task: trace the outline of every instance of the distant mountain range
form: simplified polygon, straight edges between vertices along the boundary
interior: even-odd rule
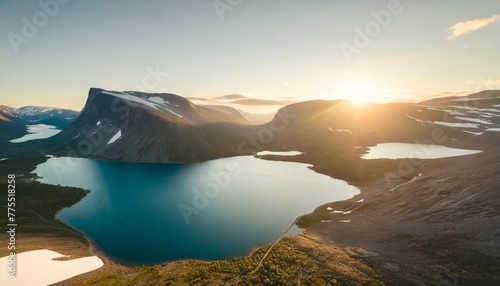
[[[416,104],[412,103],[369,104],[357,105],[345,100],[316,100],[292,104],[284,107],[267,123],[256,125],[250,123],[249,116],[231,107],[216,105],[196,105],[181,96],[163,93],[122,92],[91,88],[85,105],[81,112],[51,108],[27,107],[16,109],[0,106],[0,128],[3,140],[21,135],[26,132],[26,125],[43,123],[56,126],[64,130],[51,138],[18,144],[15,149],[8,148],[7,155],[12,156],[30,152],[34,143],[44,153],[136,162],[197,162],[223,157],[253,154],[262,150],[293,150],[308,151],[317,148],[347,152],[363,152],[363,147],[385,142],[431,143],[452,146],[467,143],[480,142],[484,144],[496,144],[500,133],[494,131],[500,127],[500,90],[485,91],[462,97],[437,98]]]
[[[0,141],[14,139],[22,136],[27,133],[27,125],[44,124],[54,126],[59,129],[63,129],[70,125],[78,116],[79,112],[71,110],[48,107],[27,106],[19,108],[14,108],[6,106],[0,106],[0,130],[2,131],[0,134]]]
[[[484,91],[463,97],[440,98],[419,103],[405,103],[369,104],[357,105],[347,101],[310,101],[290,105],[280,110],[273,121],[277,119],[282,112],[296,115],[281,133],[277,143],[292,149],[301,147],[305,141],[309,141],[309,145],[328,143],[339,148],[362,146],[369,146],[385,142],[405,142],[409,143],[434,141],[432,133],[440,132],[440,137],[447,138],[445,142],[433,142],[439,144],[455,144],[459,141],[469,143],[473,136],[475,141],[480,140],[484,141],[492,135],[496,138],[498,133],[491,132],[500,126],[500,91]]]

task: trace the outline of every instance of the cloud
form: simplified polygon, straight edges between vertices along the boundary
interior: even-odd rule
[[[228,95],[220,96],[208,98],[192,97],[187,98],[193,103],[197,105],[218,105],[231,107],[237,109],[241,111],[242,110],[248,113],[257,114],[267,114],[274,113],[280,108],[287,105],[301,101],[300,98],[291,98],[291,97],[275,99],[263,99],[237,94],[230,94]]]
[[[273,100],[263,99],[249,98],[247,99],[241,99],[232,101],[232,103],[243,105],[287,105],[295,102],[296,101],[286,100]]]
[[[219,96],[221,97],[216,97],[216,99],[242,99],[247,97],[239,94],[228,94],[230,95]]]
[[[188,100],[195,101],[205,101],[209,100],[208,98],[192,97],[187,97]]]
[[[277,100],[253,98],[242,95],[235,94],[226,95],[217,97],[206,98],[194,97],[187,98],[192,101],[196,104],[196,103],[205,104],[213,104],[218,105],[216,104],[225,105],[229,104],[236,105],[244,105],[248,106],[253,105],[259,106],[266,105],[271,105],[282,106],[295,103],[299,100],[295,98],[282,98]]]
[[[447,39],[452,39],[461,36],[461,35],[469,33],[482,28],[499,20],[500,16],[498,15],[494,15],[493,17],[487,18],[477,19],[465,22],[460,22],[448,28],[452,33],[452,35]]]

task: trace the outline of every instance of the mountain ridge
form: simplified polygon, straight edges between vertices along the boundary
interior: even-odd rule
[[[73,155],[85,157],[94,157],[109,160],[117,160],[137,162],[183,162],[187,163],[203,161],[237,153],[230,142],[239,136],[226,135],[224,130],[241,126],[242,115],[232,117],[227,114],[207,108],[200,108],[193,104],[189,100],[173,94],[152,94],[137,92],[118,92],[92,88],[89,92],[89,97],[78,119],[70,126],[51,139],[60,143],[53,151],[64,149],[65,145],[72,150]]]
[[[500,111],[496,103],[498,91],[488,91],[463,97],[459,100],[442,98],[420,103],[393,103],[381,104],[371,103],[358,105],[346,100],[314,100],[290,104],[280,109],[269,122],[257,125],[250,124],[238,110],[228,107],[195,105],[186,98],[171,93],[148,93],[132,91],[120,92],[91,87],[85,106],[74,121],[60,133],[47,139],[38,140],[39,149],[60,156],[68,155],[113,160],[139,162],[161,162],[191,163],[231,156],[250,155],[263,150],[296,150],[307,151],[318,146],[348,153],[359,153],[366,149],[355,149],[361,146],[372,146],[379,143],[392,142],[429,142],[431,133],[437,130],[447,138],[447,142],[434,142],[453,147],[458,147],[476,142],[494,144],[498,133],[488,131],[500,126]],[[476,107],[462,106],[473,102]],[[494,95],[485,99],[485,93]],[[18,153],[25,152],[19,149]]]

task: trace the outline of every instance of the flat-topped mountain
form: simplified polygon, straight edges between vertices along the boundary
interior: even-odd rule
[[[56,144],[55,150],[65,149],[72,155],[86,157],[90,156],[104,159],[140,162],[197,162],[237,154],[234,141],[241,140],[238,135],[230,131],[244,126],[248,122],[237,112],[231,113],[193,104],[185,98],[172,94],[152,94],[132,91],[120,92],[91,88],[88,99],[77,120],[59,134],[51,138]]]
[[[47,139],[18,144],[9,154],[29,152],[33,144],[45,153],[135,162],[173,162],[190,163],[225,157],[252,154],[262,150],[294,150],[307,151],[319,148],[352,153],[354,149],[386,142],[426,143],[460,147],[473,147],[478,144],[486,146],[494,145],[500,135],[496,131],[500,126],[500,102],[499,91],[486,91],[464,97],[439,98],[419,103],[356,104],[343,100],[316,100],[297,103],[286,106],[279,110],[270,122],[259,125],[250,124],[241,113],[232,107],[213,105],[204,106],[196,105],[187,99],[177,95],[165,93],[122,92],[91,88],[85,105],[78,117],[60,133]],[[29,114],[30,108],[23,108],[24,118],[15,117],[13,110],[4,107],[2,124],[6,134],[25,130],[26,118],[39,118],[41,114],[66,114],[62,110],[52,109],[41,110],[35,115]]]

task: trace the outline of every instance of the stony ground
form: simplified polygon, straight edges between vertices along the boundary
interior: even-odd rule
[[[500,247],[499,243],[500,231],[500,167],[500,150],[494,148],[477,155],[459,157],[419,162],[415,161],[414,171],[389,181],[383,179],[376,183],[362,188],[361,194],[348,201],[329,204],[321,207],[303,220],[322,221],[310,227],[309,232],[318,234],[327,241],[342,247],[350,247],[352,257],[359,258],[381,274],[383,280],[393,285],[500,285]],[[330,213],[336,210],[349,213]],[[405,160],[400,160],[402,165],[406,164]]]
[[[383,160],[362,163],[348,156],[340,161],[338,154],[311,154],[301,157],[299,161],[312,163],[316,171],[345,179],[360,187],[361,194],[348,201],[327,204],[319,207],[314,213],[304,216],[298,223],[308,228],[302,235],[285,238],[271,251],[260,269],[254,270],[268,247],[255,251],[250,256],[224,261],[181,261],[152,266],[130,267],[117,264],[95,249],[90,249],[87,241],[49,217],[64,205],[72,204],[82,196],[82,190],[74,190],[66,197],[61,192],[57,198],[38,200],[33,196],[30,201],[35,202],[22,208],[51,211],[42,214],[46,221],[31,212],[24,212],[26,229],[18,237],[18,252],[46,248],[74,257],[97,255],[105,261],[105,267],[64,281],[60,285],[308,285],[500,285],[500,262],[499,258],[500,202],[500,148],[490,148],[481,154],[453,158],[421,161]],[[35,186],[26,196],[37,195]],[[53,186],[51,190],[62,188]],[[6,255],[2,249],[0,255]]]

